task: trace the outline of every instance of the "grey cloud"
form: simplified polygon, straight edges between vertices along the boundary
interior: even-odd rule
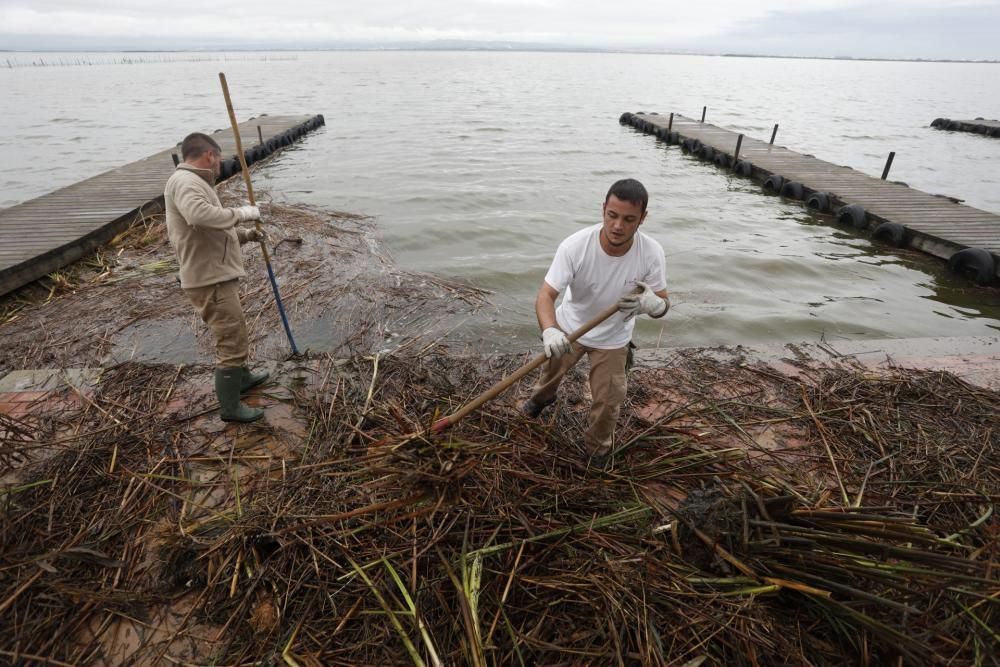
[[[901,7],[897,5],[867,5],[843,9],[809,12],[773,12],[760,19],[751,21],[722,39],[700,46],[723,52],[760,53],[805,56],[893,58],[958,59],[989,60],[1000,59],[997,36],[1000,29],[1000,6],[949,6],[944,3],[936,7]]]
[[[179,0],[167,4],[149,0],[141,5],[123,0],[0,0],[0,17],[12,9],[41,13],[43,17],[18,32],[0,23],[0,48],[24,50],[45,49],[89,49],[362,48],[376,46],[410,46],[447,40],[472,40],[491,43],[530,43],[580,47],[774,55],[982,59],[1000,59],[994,35],[1000,23],[1000,6],[996,3],[951,7],[922,0],[856,6],[857,0],[843,0],[850,5],[824,10],[793,9],[791,0],[772,0],[772,11],[737,0],[714,0],[701,6],[672,4],[633,6],[598,1],[542,0],[414,0],[407,2],[372,0],[361,2],[305,0],[294,3],[267,3],[250,0],[209,3]],[[86,16],[85,23],[65,18]],[[823,0],[828,8],[838,0]]]

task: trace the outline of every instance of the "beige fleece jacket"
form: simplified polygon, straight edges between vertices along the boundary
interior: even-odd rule
[[[165,187],[166,222],[168,237],[177,254],[182,288],[195,288],[214,284],[246,276],[240,244],[246,242],[246,230],[237,227],[238,216],[235,210],[223,207],[215,190],[213,175],[210,170],[200,169],[182,162],[168,180]]]

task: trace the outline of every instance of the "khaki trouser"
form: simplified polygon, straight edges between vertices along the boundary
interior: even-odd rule
[[[584,436],[584,444],[589,454],[605,455],[612,450],[614,431],[627,390],[626,361],[629,348],[609,349],[588,348],[574,342],[570,352],[547,362],[540,377],[534,386],[530,399],[537,403],[546,403],[555,399],[558,387],[567,372],[587,353],[591,367],[589,381],[592,399],[588,428]]]
[[[234,279],[224,282],[197,288],[188,288],[184,290],[188,297],[212,332],[216,345],[216,366],[221,367],[240,367],[246,364],[249,343],[246,322],[239,299],[238,280]]]

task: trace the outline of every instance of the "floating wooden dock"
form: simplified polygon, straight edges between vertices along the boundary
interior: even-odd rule
[[[179,154],[179,146],[174,146],[153,155],[21,204],[0,211],[0,296],[45,276],[87,255],[142,218],[162,210],[164,185],[175,167],[172,154]],[[240,123],[240,133],[248,165],[260,160],[324,124],[323,116],[263,116]],[[211,135],[222,147],[223,155],[234,155],[223,163],[223,178],[240,173],[232,129],[218,130]]]
[[[625,113],[619,121],[715,163],[721,167],[762,182],[765,189],[790,198],[805,200],[810,208],[821,213],[833,213],[840,222],[871,231],[874,238],[918,249],[948,261],[952,268],[983,285],[1000,278],[1000,215],[963,205],[953,198],[925,193],[902,184],[866,175],[848,167],[837,165],[719,127],[675,114]]]
[[[979,134],[996,138],[1000,138],[1000,121],[996,120],[987,120],[981,117],[973,120],[955,120],[944,118],[938,118],[932,121],[931,126],[938,129]]]

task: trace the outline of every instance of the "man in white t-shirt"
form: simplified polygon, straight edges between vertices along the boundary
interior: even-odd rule
[[[586,354],[590,362],[590,386],[592,397],[589,425],[584,436],[584,445],[594,465],[605,466],[612,452],[614,429],[626,391],[626,363],[636,314],[646,314],[656,318],[664,317],[670,305],[666,287],[664,251],[657,241],[637,230],[647,216],[648,192],[636,179],[623,179],[613,184],[607,194],[603,208],[603,222],[572,234],[560,244],[536,299],[536,315],[541,329],[545,355],[550,358],[521,411],[533,419],[556,400],[557,389],[565,374]],[[566,336],[616,301],[619,311],[571,344]],[[557,296],[566,291],[558,310],[555,306]]]

